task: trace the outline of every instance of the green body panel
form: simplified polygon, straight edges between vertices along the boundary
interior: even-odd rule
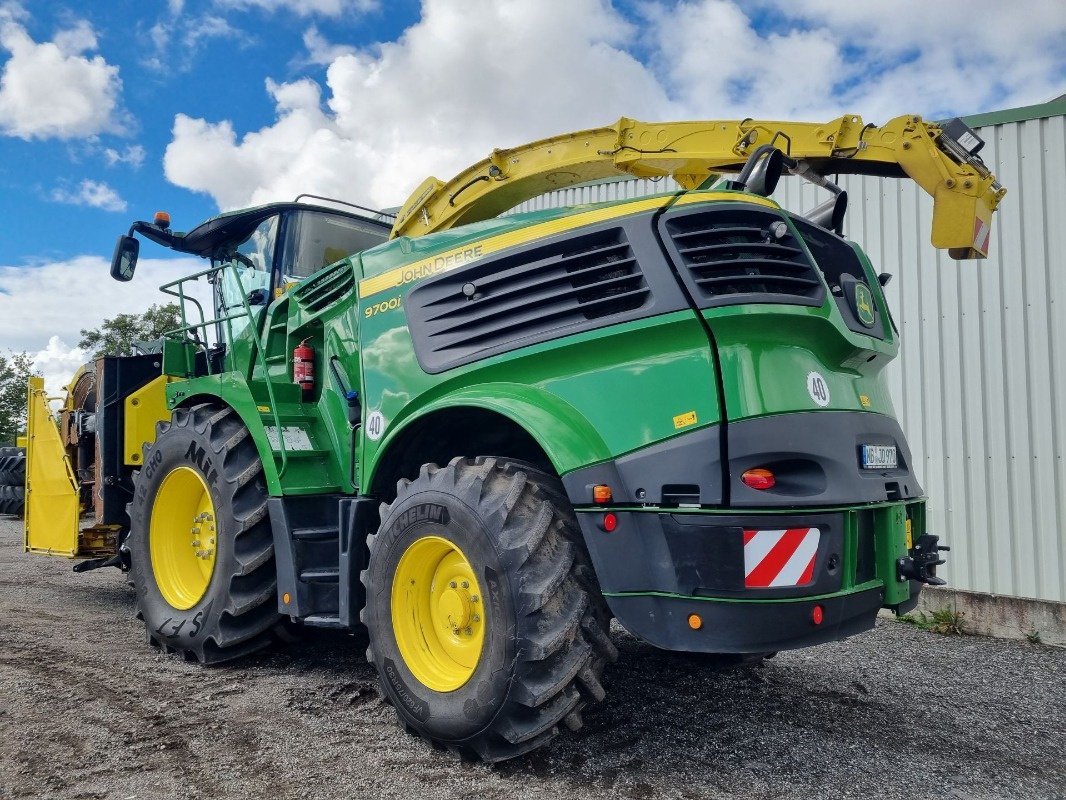
[[[716,338],[723,373],[725,401],[729,419],[741,419],[799,410],[818,410],[807,390],[807,375],[814,370],[824,377],[830,391],[830,401],[824,410],[868,411],[896,416],[883,370],[898,353],[899,345],[878,277],[865,253],[855,243],[849,243],[861,262],[883,325],[884,339],[854,332],[845,325],[835,302],[828,298],[820,307],[774,304],[753,304],[721,307],[703,312]]]
[[[379,314],[364,323],[363,363],[364,393],[370,410],[384,415],[386,435],[377,443],[365,438],[362,463],[371,475],[383,452],[408,424],[425,414],[451,407],[470,406],[498,411],[535,436],[560,474],[648,445],[677,434],[673,417],[695,411],[698,426],[718,422],[714,365],[705,335],[693,313],[686,311],[610,327],[533,346],[453,370],[442,376],[426,375],[416,361],[401,309]]]

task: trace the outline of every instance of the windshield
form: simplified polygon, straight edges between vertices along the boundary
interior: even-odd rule
[[[345,216],[313,211],[296,211],[287,219],[285,227],[284,261],[281,265],[281,273],[287,281],[303,279],[324,267],[346,257],[370,248],[387,240],[389,227]]]

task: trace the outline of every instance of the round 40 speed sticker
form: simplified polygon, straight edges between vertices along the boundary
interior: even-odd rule
[[[383,415],[380,411],[373,411],[368,416],[365,425],[365,433],[368,438],[373,441],[379,441],[383,435],[385,428],[385,419]]]
[[[814,403],[820,407],[825,407],[829,405],[830,401],[830,390],[824,377],[818,371],[813,371],[807,374],[807,389],[810,396]]]

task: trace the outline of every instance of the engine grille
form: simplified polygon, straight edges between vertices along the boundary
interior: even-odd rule
[[[781,215],[760,209],[733,206],[671,216],[665,220],[665,233],[676,262],[686,271],[688,280],[702,306],[726,305],[753,302],[821,305],[825,289],[810,259],[791,229],[784,227],[784,236],[777,237],[771,231],[771,224],[784,223]]]
[[[618,227],[574,237],[570,236],[549,245],[496,258],[488,258],[424,283],[412,290],[405,305],[420,360],[428,371],[437,371],[479,358],[594,327],[591,321],[612,321],[642,309],[650,300],[650,290],[623,229]]]
[[[345,261],[335,267],[308,281],[304,282],[292,291],[292,296],[303,310],[313,313],[320,312],[353,293],[355,282],[354,274],[350,264]]]

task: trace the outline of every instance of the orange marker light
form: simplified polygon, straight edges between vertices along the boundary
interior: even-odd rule
[[[595,485],[593,488],[593,499],[596,504],[605,504],[611,502],[613,498],[612,489],[606,485]]]
[[[812,624],[819,625],[823,622],[824,616],[824,611],[822,605],[817,605],[812,609],[811,616]]]
[[[157,211],[154,216],[154,224],[159,227],[165,229],[169,228],[171,223],[171,217],[168,211]]]
[[[746,470],[741,477],[743,483],[751,488],[759,490],[766,490],[771,488],[777,483],[774,474],[769,470],[761,468]]]
[[[703,624],[701,617],[697,614],[694,613],[689,615],[687,619],[689,627],[694,630],[700,630]]]
[[[286,593],[283,594],[282,599],[284,604],[288,604],[290,602],[291,598],[290,594],[286,592]]]

